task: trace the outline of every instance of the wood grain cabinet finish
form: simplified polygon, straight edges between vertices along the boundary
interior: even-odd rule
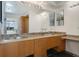
[[[13,42],[15,43],[10,43],[4,44],[4,56],[7,57],[15,57],[13,56],[17,57],[18,55],[18,42]]]
[[[32,54],[34,54],[34,40],[25,40],[27,41],[23,41],[17,42],[7,43],[0,45],[0,56],[9,57],[23,57],[28,56]]]
[[[59,43],[58,42],[57,37],[51,37],[47,39],[49,41],[47,42],[48,46],[47,47],[48,49],[57,47]]]
[[[12,42],[8,43],[0,44],[0,56],[14,57],[18,57],[16,56],[20,57],[23,57],[28,56],[32,54],[34,54],[34,56],[39,57],[43,57],[47,56],[47,49],[53,48],[57,48],[55,49],[60,52],[65,50],[65,40],[62,39],[61,36],[57,36],[53,37],[49,37],[36,39],[32,40],[27,40],[21,41],[17,42],[19,41],[15,42]]]
[[[28,56],[34,54],[34,40],[26,40],[28,41],[23,41],[19,43],[19,48],[18,46],[19,50],[18,48],[19,54],[17,55],[22,56]]]
[[[0,57],[3,57],[4,55],[4,48],[3,44],[0,44]]]
[[[38,57],[42,57],[43,55],[43,57],[47,56],[47,50],[51,48],[53,48],[57,50],[59,52],[66,50],[65,49],[65,40],[64,42],[60,36],[54,36],[56,37],[51,37],[43,38],[35,40],[35,46],[34,51],[34,55]]]
[[[57,50],[59,52],[66,50],[65,49],[65,40],[62,39],[61,36],[54,36],[56,37],[52,37],[48,38],[48,42],[47,40],[48,48],[47,46],[48,49],[53,48]]]
[[[47,47],[47,40],[44,38],[40,39],[35,40],[35,44],[34,55],[37,57],[43,57],[47,56],[47,51],[46,53]]]
[[[65,50],[66,43],[67,42],[60,37],[56,37],[58,38],[58,47],[57,51],[60,52]]]

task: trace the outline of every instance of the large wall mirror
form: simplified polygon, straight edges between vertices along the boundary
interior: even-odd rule
[[[55,12],[51,12],[53,13],[49,13],[49,18],[50,26],[55,26]]]
[[[60,11],[59,10],[56,14],[56,25],[59,26],[64,26],[64,10]]]
[[[64,26],[64,10],[60,10],[62,11],[53,12],[49,13],[49,18],[50,26]]]
[[[8,34],[16,34],[17,33],[18,25],[16,20],[11,18],[7,18],[6,21],[7,33]]]
[[[15,10],[16,12],[16,8],[14,4],[15,3],[9,2],[5,2],[5,17],[6,21],[4,22],[7,23],[3,25],[5,25],[5,28],[6,34],[17,34],[18,28],[18,24],[19,26],[18,21],[18,16],[14,13],[16,13]],[[15,7],[15,8],[14,9],[14,7]]]

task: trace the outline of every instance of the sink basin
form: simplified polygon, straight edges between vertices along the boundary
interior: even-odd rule
[[[16,38],[16,39],[20,39],[23,38],[19,36],[17,37]]]

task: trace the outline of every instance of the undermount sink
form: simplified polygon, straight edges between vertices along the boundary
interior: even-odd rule
[[[23,38],[19,36],[17,37],[16,38],[16,39],[20,39]]]

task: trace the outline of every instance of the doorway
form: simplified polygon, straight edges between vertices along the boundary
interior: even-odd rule
[[[29,31],[29,16],[21,16],[21,34],[28,33]]]

